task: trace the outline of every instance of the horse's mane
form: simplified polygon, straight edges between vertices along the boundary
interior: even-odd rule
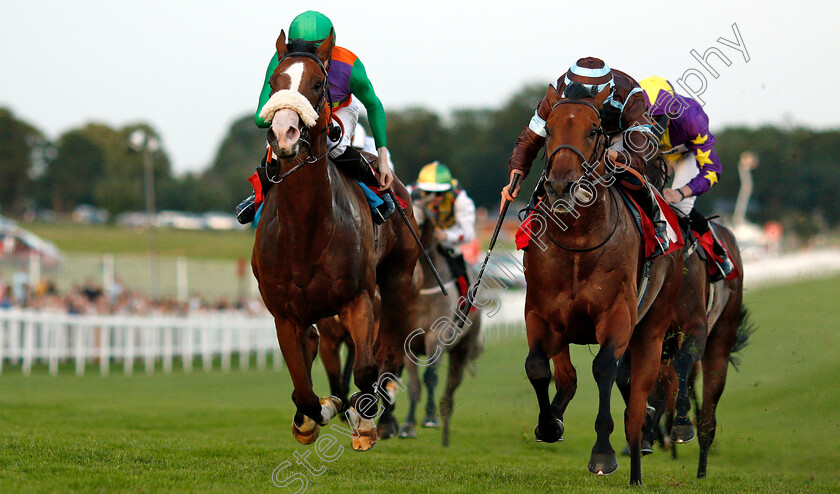
[[[292,40],[287,44],[287,48],[290,53],[310,53],[314,54],[317,50],[317,46],[316,42],[308,41],[300,39],[295,39],[297,40]]]

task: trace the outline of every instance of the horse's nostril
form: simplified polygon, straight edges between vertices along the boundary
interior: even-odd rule
[[[291,127],[287,130],[286,135],[286,137],[288,141],[292,141],[293,142],[297,140],[300,134],[300,132],[296,129],[292,127]]]

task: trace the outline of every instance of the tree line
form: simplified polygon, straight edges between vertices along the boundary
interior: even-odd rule
[[[138,128],[157,136],[153,126],[140,123],[119,128],[93,123],[66,132],[51,142],[34,124],[17,119],[10,109],[0,108],[0,213],[18,215],[28,209],[45,208],[60,214],[71,212],[78,204],[92,204],[105,209],[113,216],[125,211],[143,211],[143,157],[128,147],[128,136]],[[757,153],[761,165],[753,172],[754,191],[747,216],[754,221],[781,219],[787,226],[816,228],[836,225],[840,219],[840,167],[834,166],[834,157],[840,155],[840,130],[819,130],[765,126],[758,128],[734,127],[716,129],[711,114],[717,152],[725,166],[720,181],[698,204],[703,213],[731,213],[740,183],[736,166],[741,152],[748,150]],[[478,205],[493,211],[499,200],[499,189],[507,182],[507,164],[515,139],[527,123],[546,88],[544,84],[526,86],[497,108],[459,109],[443,115],[420,106],[388,112],[388,143],[399,177],[405,182],[413,182],[423,165],[436,160],[446,164]],[[250,113],[234,121],[206,170],[174,176],[165,148],[153,154],[157,210],[169,209],[196,212],[229,211],[251,191],[246,180],[257,166],[265,150],[265,131],[255,127]],[[533,171],[522,189],[532,190],[542,163],[535,163]]]

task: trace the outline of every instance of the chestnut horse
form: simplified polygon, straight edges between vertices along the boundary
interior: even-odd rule
[[[275,319],[277,337],[294,385],[292,397],[297,409],[293,422],[293,434],[300,443],[309,444],[316,439],[319,425],[326,425],[343,405],[337,397],[320,399],[313,391],[310,368],[317,353],[318,334],[311,325],[323,318],[337,315],[352,337],[355,353],[353,372],[360,393],[350,399],[352,407],[365,396],[364,404],[349,410],[354,429],[352,445],[355,450],[368,450],[379,440],[373,420],[376,411],[375,400],[380,370],[402,364],[402,335],[414,324],[406,307],[412,304],[419,288],[411,278],[420,252],[405,223],[395,220],[384,223],[375,234],[370,211],[359,184],[328,161],[327,127],[330,117],[326,77],[335,37],[333,32],[316,50],[313,44],[290,51],[283,31],[275,42],[279,64],[270,79],[273,94],[262,111],[272,124],[267,136],[277,164],[273,187],[267,192],[252,254],[252,267],[266,306]],[[374,299],[377,286],[381,293],[381,317],[378,329],[374,314]],[[409,196],[402,184],[395,180],[394,192],[408,202]],[[410,222],[415,224],[412,210],[408,211]]]
[[[600,122],[600,111],[609,92],[608,88],[595,97],[584,100],[563,99],[550,85],[546,97],[553,107],[547,121],[545,188],[551,207],[539,207],[535,216],[543,226],[535,232],[532,228],[531,245],[524,257],[527,286],[525,312],[529,351],[525,364],[526,373],[536,392],[540,410],[535,434],[538,441],[553,442],[563,439],[562,416],[576,389],[576,374],[569,358],[569,344],[600,344],[600,349],[591,366],[599,391],[599,409],[595,423],[597,437],[587,468],[594,474],[610,474],[619,467],[609,439],[614,426],[610,411],[610,394],[616,378],[617,360],[626,354],[632,355],[632,386],[629,403],[625,411],[625,432],[631,454],[630,484],[641,484],[641,439],[647,398],[657,379],[662,343],[680,287],[683,260],[679,251],[653,260],[645,296],[639,301],[639,284],[645,264],[642,242],[629,211],[624,207],[618,191],[605,185],[611,176],[603,155],[609,141]],[[554,359],[557,388],[554,404],[550,404],[548,389],[552,376],[549,359]]]

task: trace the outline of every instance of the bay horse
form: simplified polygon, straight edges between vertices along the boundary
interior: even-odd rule
[[[591,366],[599,391],[599,408],[595,424],[597,436],[588,465],[589,472],[608,475],[619,467],[609,438],[614,426],[610,411],[610,396],[617,374],[617,360],[626,354],[632,355],[632,376],[630,399],[625,411],[625,433],[631,452],[630,484],[641,484],[641,439],[647,399],[657,379],[663,338],[671,319],[671,310],[679,291],[683,264],[680,252],[663,255],[652,261],[649,281],[643,297],[639,301],[639,284],[645,265],[642,240],[616,188],[606,185],[611,174],[604,159],[609,138],[601,126],[600,113],[610,88],[592,98],[576,100],[562,98],[550,85],[546,97],[552,108],[547,121],[545,188],[550,206],[538,207],[535,214],[542,219],[543,227],[533,233],[531,245],[524,256],[526,287],[525,317],[529,349],[525,364],[526,373],[536,393],[540,410],[535,435],[538,441],[555,442],[563,438],[562,416],[576,389],[576,374],[569,357],[569,344],[599,344],[600,348]],[[548,386],[552,379],[549,359],[554,360],[557,392],[553,403],[549,403]]]
[[[296,439],[306,445],[317,439],[319,425],[326,425],[343,406],[338,398],[319,398],[313,391],[311,368],[318,349],[318,333],[311,324],[336,314],[349,332],[355,348],[353,375],[360,392],[350,398],[353,433],[351,444],[356,451],[371,449],[379,439],[373,420],[378,407],[373,406],[380,371],[402,365],[402,335],[414,324],[406,307],[413,304],[419,286],[411,279],[420,251],[405,223],[393,220],[382,225],[375,232],[369,208],[359,184],[328,161],[327,127],[331,116],[327,84],[327,68],[335,42],[334,31],[321,45],[287,46],[285,32],[281,32],[276,43],[279,64],[270,79],[272,95],[262,111],[272,123],[266,138],[276,158],[277,173],[272,173],[274,185],[267,191],[252,254],[252,266],[265,306],[274,317],[278,341],[294,385],[293,400],[297,409],[291,428]],[[374,314],[374,296],[377,286],[381,293],[381,318],[377,326]],[[404,186],[395,179],[394,192],[406,201],[410,199]],[[409,223],[416,225],[412,211],[408,210]],[[365,396],[364,406],[355,406]]]
[[[709,449],[714,439],[716,424],[715,412],[725,386],[729,362],[733,362],[733,355],[745,346],[753,329],[749,322],[748,311],[743,305],[743,264],[734,234],[726,227],[716,222],[709,223],[729,253],[738,273],[733,279],[711,282],[706,260],[700,257],[700,246],[686,258],[683,282],[671,325],[666,336],[659,380],[650,401],[655,411],[647,438],[650,444],[663,412],[668,411],[666,426],[672,445],[688,443],[695,438],[694,428],[688,416],[699,362],[703,376],[702,404],[694,399],[701,408],[696,412],[700,452],[697,474],[698,479],[706,476]],[[624,381],[622,386],[626,389],[628,382]]]
[[[465,330],[459,334],[449,333],[451,326],[436,324],[443,316],[454,320],[453,311],[458,306],[459,297],[455,278],[443,254],[439,249],[439,242],[435,236],[436,225],[431,212],[421,200],[416,200],[414,204],[415,216],[421,229],[421,242],[449,291],[448,295],[442,294],[428,265],[422,264],[424,284],[419,293],[417,327],[424,330],[406,341],[405,367],[409,377],[408,388],[409,407],[406,418],[399,432],[401,438],[416,438],[416,409],[420,400],[423,384],[426,388],[427,394],[423,427],[432,428],[439,427],[435,391],[438,381],[438,369],[444,353],[448,354],[449,368],[443,396],[440,403],[442,422],[442,446],[449,446],[451,416],[454,409],[454,393],[462,381],[468,366],[478,358],[483,350],[481,330],[481,309],[477,308],[469,314]],[[423,368],[422,384],[418,373]]]

